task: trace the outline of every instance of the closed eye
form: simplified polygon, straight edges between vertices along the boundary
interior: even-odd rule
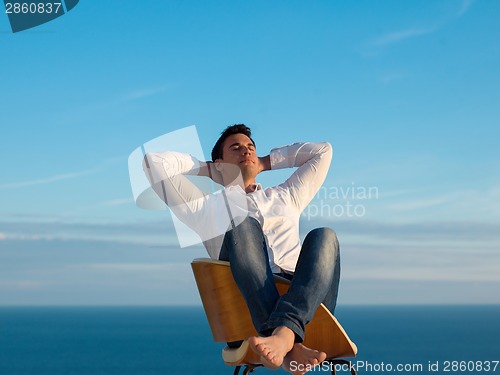
[[[243,145],[237,144],[230,146],[230,150],[234,151],[239,150],[242,146]],[[250,144],[246,146],[247,149],[251,151],[255,151],[255,146],[252,144]]]

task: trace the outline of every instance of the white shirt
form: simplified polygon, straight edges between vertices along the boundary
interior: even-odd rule
[[[301,248],[299,233],[299,223],[300,215],[319,190],[326,177],[332,157],[332,147],[329,143],[298,143],[270,150],[271,170],[298,167],[286,181],[276,186],[263,189],[259,184],[253,192],[247,194],[240,185],[235,185],[224,188],[222,192],[209,194],[203,192],[184,176],[197,174],[199,167],[199,161],[190,155],[173,152],[148,153],[143,164],[148,179],[159,196],[167,203],[178,219],[195,231],[201,238],[211,258],[218,259],[224,234],[231,226],[231,219],[236,226],[247,216],[257,219],[261,225],[266,241],[270,264],[273,272],[287,271],[294,272]]]

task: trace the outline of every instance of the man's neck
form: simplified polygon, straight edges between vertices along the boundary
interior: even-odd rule
[[[254,179],[253,181],[247,184],[246,182],[245,185],[245,189],[244,189],[247,194],[253,192],[257,189],[257,185]]]
[[[240,174],[236,179],[232,179],[228,182],[228,176],[223,174],[223,178],[224,186],[228,187],[231,186],[238,185],[247,193],[249,193],[255,191],[256,189],[257,184],[255,180],[255,176],[248,176],[248,178],[245,178],[245,176]],[[229,177],[234,178],[234,175]]]

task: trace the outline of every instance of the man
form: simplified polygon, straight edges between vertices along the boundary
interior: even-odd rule
[[[261,356],[263,364],[273,370],[281,366],[288,372],[303,374],[291,368],[308,368],[323,361],[327,355],[303,345],[305,325],[311,320],[319,304],[323,303],[333,314],[336,303],[340,273],[339,247],[335,233],[329,228],[319,228],[309,232],[301,245],[299,237],[299,224],[300,214],[319,190],[327,174],[332,155],[332,149],[329,143],[299,143],[271,150],[270,155],[258,157],[250,129],[241,123],[226,128],[212,150],[212,162],[201,162],[188,155],[171,152],[146,154],[144,166],[149,179],[156,192],[169,206],[178,218],[199,233],[212,259],[229,260],[234,278],[249,308],[253,323],[260,336],[248,339],[252,349]],[[264,189],[254,180],[260,172],[289,167],[298,167],[286,181],[275,187]],[[204,194],[184,177],[188,174],[205,176],[225,185],[222,194]],[[289,291],[280,297],[273,282],[273,272],[292,280]]]

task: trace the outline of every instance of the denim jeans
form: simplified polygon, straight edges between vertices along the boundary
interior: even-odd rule
[[[253,218],[246,218],[243,222],[226,233],[224,239],[219,259],[229,261],[233,276],[245,300],[250,312],[254,326],[260,336],[270,336],[275,328],[285,326],[291,329],[295,334],[296,342],[302,342],[304,338],[305,326],[312,318],[318,306],[323,302],[333,315],[336,304],[340,275],[340,258],[338,241],[335,232],[328,228],[317,228],[308,233],[304,241],[288,292],[280,297],[275,285],[272,271],[269,262],[264,235],[260,223]]]

